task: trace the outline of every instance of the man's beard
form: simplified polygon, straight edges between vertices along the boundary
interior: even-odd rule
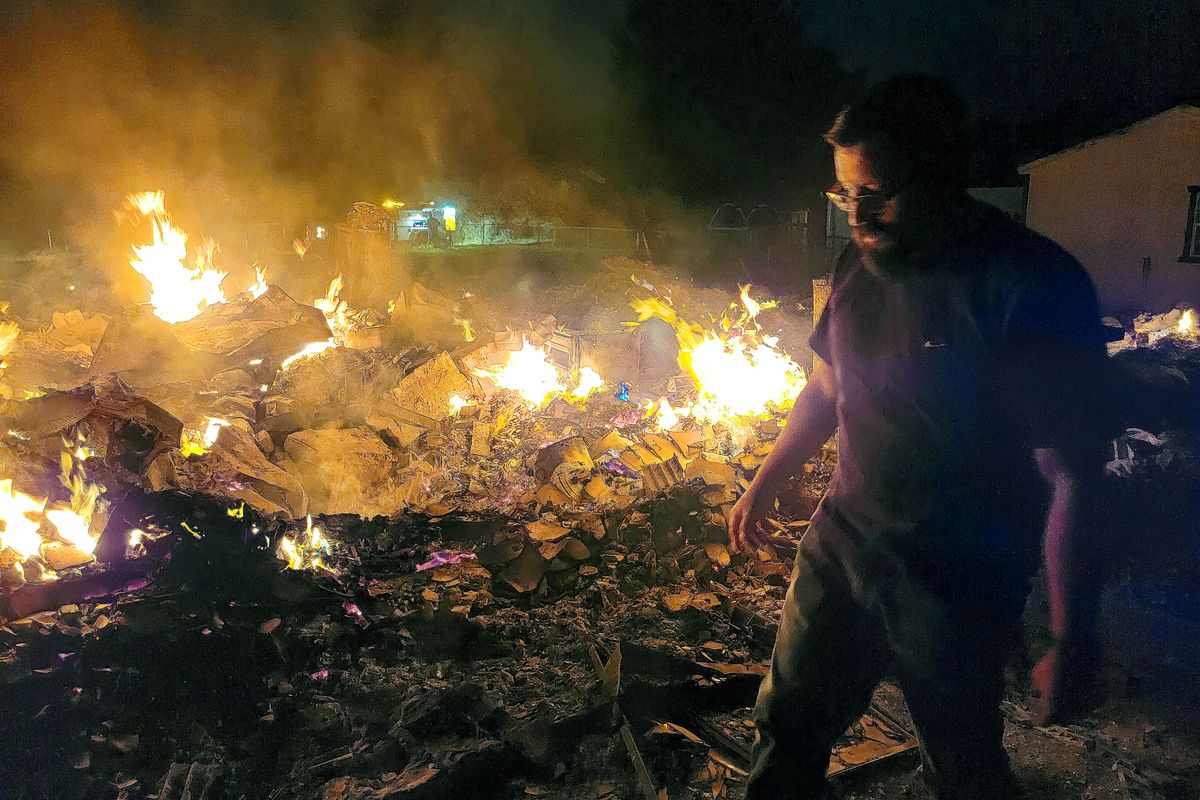
[[[903,274],[903,263],[905,259],[904,249],[897,240],[891,227],[878,224],[868,224],[852,230],[852,238],[860,254],[863,265],[873,275],[888,280],[895,280]]]

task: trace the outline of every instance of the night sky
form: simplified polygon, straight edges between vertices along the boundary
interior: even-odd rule
[[[926,70],[953,80],[978,112],[981,136],[974,182],[1013,182],[1016,164],[1200,96],[1200,50],[1195,2],[1040,0],[813,1],[777,0],[452,0],[423,4],[376,0],[347,3],[306,0],[219,2],[8,0],[0,27],[0,251],[19,248],[53,229],[82,244],[111,226],[111,210],[127,192],[165,187],[178,213],[200,220],[215,234],[248,218],[291,223],[343,212],[354,200],[437,195],[498,213],[540,215],[577,223],[636,223],[646,215],[705,214],[722,201],[798,208],[817,202],[831,170],[821,135],[832,115],[864,85],[899,71]]]
[[[810,39],[838,54],[840,64],[873,80],[904,70],[935,72],[952,81],[967,95],[980,117],[1009,124],[1013,128],[1012,158],[1023,160],[1107,131],[1178,104],[1200,100],[1200,24],[1195,3],[1178,0],[1102,0],[1093,3],[1070,0],[919,0],[903,3],[876,0],[811,3]]]

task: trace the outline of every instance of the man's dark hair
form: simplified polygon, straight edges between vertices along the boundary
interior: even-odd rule
[[[873,87],[839,113],[825,137],[827,143],[836,146],[864,145],[889,160],[893,159],[930,182],[956,188],[966,186],[971,154],[970,124],[964,101],[946,81],[928,75],[906,74],[893,77]]]

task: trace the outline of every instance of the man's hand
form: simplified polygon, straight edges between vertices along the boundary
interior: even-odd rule
[[[815,455],[836,429],[836,406],[831,369],[819,359],[814,365],[812,376],[797,398],[783,430],[749,487],[732,509],[728,521],[731,552],[754,552],[769,540],[764,527],[779,493],[786,486],[788,478],[801,472],[806,461]]]
[[[1032,670],[1030,676],[1037,695],[1034,701],[1033,715],[1035,724],[1041,726],[1068,724],[1089,712],[1095,704],[1094,673],[1097,655],[1092,648],[1081,642],[1069,642],[1053,645]]]
[[[728,525],[731,551],[735,553],[743,552],[752,553],[768,542],[768,535],[765,530],[766,519],[773,509],[776,498],[773,493],[758,488],[753,485],[741,496],[734,506],[729,516]]]

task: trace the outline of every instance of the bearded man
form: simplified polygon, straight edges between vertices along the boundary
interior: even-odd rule
[[[838,462],[834,476],[800,544],[771,662],[756,705],[757,737],[747,799],[826,798],[825,774],[832,744],[865,709],[880,678],[893,673],[902,688],[920,739],[924,780],[938,800],[1000,800],[1016,793],[1001,740],[1004,667],[1037,564],[1045,556],[1055,645],[1034,670],[1040,723],[1061,719],[1081,704],[1095,594],[1087,578],[1087,513],[1102,471],[1106,441],[1097,406],[1105,354],[1094,287],[1080,264],[1057,245],[966,194],[970,130],[962,102],[948,85],[927,76],[899,76],[874,88],[840,113],[827,135],[837,182],[826,194],[848,216],[853,238],[835,267],[831,296],[810,340],[817,364],[773,450],[729,517],[731,544],[736,550],[754,550],[767,539],[764,523],[781,491],[837,430]]]

